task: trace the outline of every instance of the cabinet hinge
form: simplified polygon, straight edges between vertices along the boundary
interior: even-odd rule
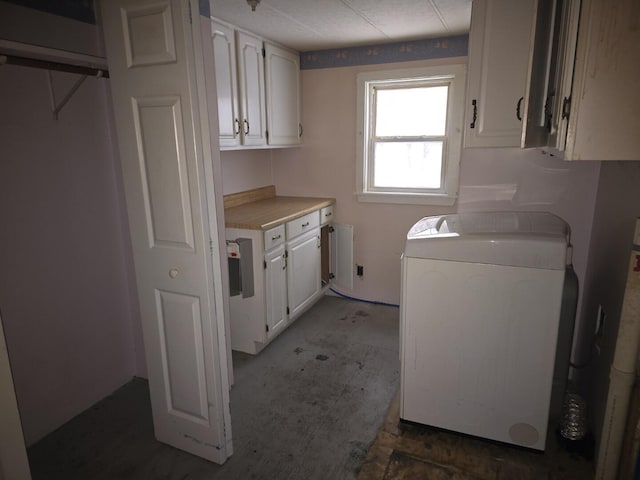
[[[268,142],[269,139],[269,131],[267,130],[265,130],[265,135]]]
[[[285,250],[285,258],[288,258],[289,254],[288,256],[288,250]]]
[[[189,10],[189,23],[191,24],[193,23],[192,18],[192,14],[191,3],[188,4]]]
[[[269,325],[266,325],[266,332],[269,332]]]
[[[266,260],[263,261],[264,269],[267,269],[267,264]]]
[[[262,48],[262,54],[263,58],[266,58],[266,52],[265,48]]]
[[[286,310],[287,315],[291,314],[290,313],[290,310],[288,306]]]

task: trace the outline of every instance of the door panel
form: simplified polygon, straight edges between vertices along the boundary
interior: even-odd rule
[[[197,297],[156,290],[156,295],[158,311],[159,327],[161,338],[161,349],[165,382],[165,392],[169,411],[173,414],[199,422],[208,420],[207,404],[206,381],[204,374],[204,361],[200,303]]]
[[[123,4],[121,10],[127,67],[159,64],[171,62],[175,62],[176,58],[175,44],[172,26],[172,15],[169,2],[162,2],[157,4],[139,5],[132,2],[128,4]]]
[[[116,122],[129,220],[147,364],[155,434],[158,440],[215,462],[223,462],[231,453],[225,341],[222,337],[223,308],[215,303],[223,298],[219,260],[211,257],[217,232],[216,208],[212,201],[213,182],[206,174],[205,158],[211,158],[211,145],[204,124],[208,119],[199,109],[208,103],[202,88],[203,62],[213,60],[202,55],[200,24],[195,0],[104,0],[101,5]],[[192,6],[196,23],[190,25]]]
[[[134,110],[133,109],[145,205],[147,224],[151,227],[149,233],[149,245],[154,246],[193,248],[193,229],[191,217],[184,137],[181,120],[182,116],[179,97],[170,96],[166,97],[142,98],[133,98]]]

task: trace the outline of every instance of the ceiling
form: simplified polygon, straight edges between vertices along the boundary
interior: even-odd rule
[[[390,43],[402,41],[455,35],[469,32],[471,0],[261,0],[254,12],[245,0],[211,0],[212,15],[244,29],[299,51],[306,51],[355,46]]]

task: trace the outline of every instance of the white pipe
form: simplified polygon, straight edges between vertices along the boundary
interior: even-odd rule
[[[635,378],[635,369],[640,341],[640,219],[636,219],[636,223],[633,248],[631,254],[614,358],[611,368],[609,389],[596,468],[596,480],[615,480],[617,477],[620,454],[628,412],[631,393]]]

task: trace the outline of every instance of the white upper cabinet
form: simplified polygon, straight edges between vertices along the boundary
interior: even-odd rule
[[[297,145],[301,143],[299,63],[299,54],[269,43],[263,43],[263,39],[212,17],[212,39],[214,54],[218,107],[220,144],[222,149],[263,148]]]
[[[542,145],[546,144],[546,126],[545,105],[548,97],[547,86],[551,56],[550,52],[552,13],[552,0],[474,0],[473,4],[469,43],[469,58],[465,136],[464,147],[520,147]]]
[[[640,42],[640,11],[637,0],[582,0],[572,91],[571,95],[565,156],[569,160],[640,160],[640,97],[637,80],[640,76],[639,48]]]
[[[267,113],[268,141],[270,145],[279,146],[296,145],[301,143],[302,127],[300,119],[300,104],[299,55],[295,52],[284,49],[266,42],[265,47],[265,62]]]
[[[236,43],[239,79],[239,89],[242,118],[241,127],[242,145],[253,146],[266,144],[266,129],[264,67],[264,62],[262,40],[255,36],[242,32],[236,31]]]
[[[470,34],[465,147],[525,147],[548,146],[564,152],[565,160],[640,160],[640,98],[636,80],[640,74],[640,64],[637,60],[640,41],[640,11],[635,0],[474,0]]]
[[[216,84],[218,103],[219,135],[221,147],[232,147],[240,145],[241,137],[240,118],[236,58],[236,52],[234,30],[230,27],[219,22],[212,20],[212,42],[214,51]]]

